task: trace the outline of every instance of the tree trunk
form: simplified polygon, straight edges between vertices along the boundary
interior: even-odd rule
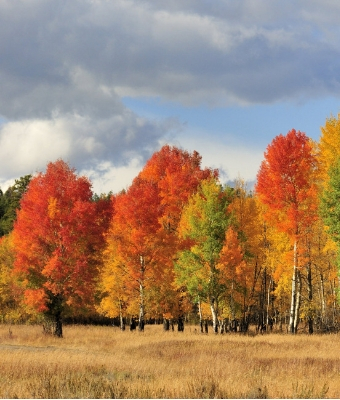
[[[144,290],[142,277],[144,276],[145,268],[145,263],[144,258],[141,254],[140,259],[140,268],[141,276],[139,284],[140,288],[140,296],[139,315],[138,330],[140,331],[144,331],[144,323],[145,325],[144,318]]]
[[[210,305],[212,316],[213,325],[213,329],[214,333],[218,333],[218,325],[219,327],[218,320],[218,314],[217,307],[216,303],[215,298],[212,297],[210,301]]]
[[[163,323],[163,330],[165,331],[169,331],[170,329],[170,323],[169,319],[164,318]]]
[[[270,308],[271,298],[270,293],[271,295],[272,283],[273,283],[272,276],[270,276],[270,278],[267,293],[266,311],[266,321],[267,329],[268,331],[268,327],[271,325],[270,322],[271,319],[269,310]]]
[[[144,331],[144,289],[142,284],[140,282],[140,298],[139,313],[138,330],[140,331]]]
[[[54,320],[54,330],[53,335],[57,337],[61,338],[63,337],[62,326],[62,322],[63,302],[63,298],[62,294],[59,293],[55,295],[51,293],[49,295],[50,299],[48,315],[51,320]]]
[[[62,323],[61,312],[58,311],[55,315],[55,328],[54,335],[60,338],[64,337],[63,336],[62,327]]]
[[[297,289],[297,243],[295,240],[294,245],[294,263],[293,270],[292,283],[291,304],[290,313],[289,328],[289,332],[293,334],[297,333],[296,332],[296,328],[295,324],[296,318],[296,311]]]
[[[324,280],[323,275],[320,271],[320,292],[321,310],[321,320],[323,325],[325,321],[326,311],[326,306],[325,295]]]
[[[198,308],[199,312],[200,326],[200,332],[203,333],[204,333],[203,319],[202,315],[201,302],[199,298],[198,301]]]
[[[120,329],[123,331],[125,331],[125,325],[123,316],[122,312],[122,308],[121,301],[119,301],[119,308],[120,324]]]
[[[294,317],[295,315],[294,322],[294,333],[297,333],[297,331],[299,323],[300,314],[301,294],[301,288],[302,282],[301,277],[301,273],[298,269],[297,271],[296,276],[296,297],[295,310]]]
[[[313,334],[313,313],[312,307],[313,295],[312,282],[312,278],[311,263],[309,260],[307,267],[307,282],[308,300],[309,304],[308,311],[308,318],[307,316],[308,324],[308,328],[309,334]]]

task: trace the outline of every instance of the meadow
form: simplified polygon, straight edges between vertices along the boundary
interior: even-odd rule
[[[0,325],[0,398],[338,398],[340,394],[340,336],[336,334],[310,336],[303,334],[293,336],[285,334],[244,335],[238,333],[219,335],[198,333],[194,326],[186,326],[184,332],[164,332],[161,325],[147,325],[144,332],[121,332],[118,328],[70,325],[64,327],[64,339],[44,334],[41,326],[17,325]]]

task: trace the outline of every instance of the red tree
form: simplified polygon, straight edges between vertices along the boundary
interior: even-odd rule
[[[157,184],[159,191],[160,200],[163,207],[163,214],[161,220],[163,225],[167,230],[176,231],[181,215],[184,206],[187,202],[190,195],[194,193],[201,181],[213,176],[218,177],[218,171],[209,169],[201,169],[201,156],[195,150],[192,154],[176,147],[165,145],[148,160],[140,175],[144,179],[148,180]]]
[[[303,133],[292,129],[286,136],[278,135],[267,148],[265,159],[262,163],[257,176],[256,192],[261,202],[267,206],[267,219],[273,223],[282,231],[288,234],[292,240],[294,247],[294,260],[290,322],[290,331],[294,334],[297,330],[299,313],[301,277],[298,262],[298,249],[299,241],[305,230],[317,217],[317,203],[316,198],[317,190],[315,180],[313,181],[314,174],[316,167],[316,158],[313,152],[313,146],[311,140]]]
[[[25,298],[26,304],[54,319],[55,323],[55,335],[62,337],[62,317],[66,311],[85,309],[84,305],[93,301],[95,279],[100,261],[98,257],[103,241],[103,234],[108,224],[108,220],[111,214],[109,202],[102,199],[92,200],[91,185],[87,178],[77,176],[74,171],[62,159],[54,163],[49,163],[45,174],[41,173],[31,180],[27,191],[22,199],[13,232],[16,253],[15,266],[16,272],[20,273],[26,284]]]
[[[192,154],[167,145],[153,155],[127,191],[116,198],[115,211],[107,239],[108,245],[103,280],[114,280],[114,272],[119,268],[119,274],[115,274],[118,280],[118,275],[126,278],[122,284],[126,289],[126,293],[138,293],[139,307],[139,325],[141,330],[143,325],[145,302],[148,301],[148,310],[156,314],[162,313],[179,317],[185,305],[185,301],[180,290],[176,291],[174,283],[173,259],[178,249],[178,242],[176,233],[182,210],[188,199],[203,179],[217,173],[210,170],[200,170],[201,157],[196,151]],[[103,303],[109,304],[105,299],[105,294]]]
[[[128,191],[117,196],[115,203],[115,211],[107,237],[108,251],[105,267],[107,271],[106,275],[110,276],[109,270],[113,272],[112,268],[118,268],[112,261],[120,259],[119,269],[122,271],[112,279],[126,277],[120,284],[125,287],[126,292],[132,293],[131,303],[137,300],[139,304],[139,330],[144,330],[145,300],[145,293],[154,283],[160,280],[161,260],[164,255],[164,243],[159,233],[160,227],[159,220],[162,215],[157,186],[153,183],[136,177]]]

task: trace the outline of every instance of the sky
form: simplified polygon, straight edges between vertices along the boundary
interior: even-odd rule
[[[304,132],[314,140],[318,140],[326,119],[340,113],[340,2],[336,0],[136,0],[0,0],[0,187],[3,191],[19,177],[45,171],[47,163],[62,158],[75,168],[79,174],[89,176],[95,193],[117,192],[128,187],[150,157],[166,143],[191,152],[197,150],[202,157],[202,167],[218,168],[223,183],[241,178],[253,184],[267,146],[278,134],[285,134],[293,128]]]

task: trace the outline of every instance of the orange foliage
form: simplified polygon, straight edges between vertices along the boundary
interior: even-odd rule
[[[47,300],[56,295],[61,296],[64,304],[74,304],[83,307],[86,301],[92,301],[94,284],[98,266],[94,250],[101,250],[105,225],[102,218],[107,219],[110,213],[108,204],[105,215],[103,205],[100,203],[101,212],[98,218],[98,203],[93,202],[90,182],[84,177],[77,177],[74,171],[62,159],[56,162],[48,164],[45,175],[41,173],[31,180],[29,187],[21,201],[21,208],[18,213],[17,220],[14,226],[13,236],[16,253],[15,270],[22,273],[26,277],[29,287],[26,293],[26,303],[29,303],[39,311],[45,310],[49,304]]]

